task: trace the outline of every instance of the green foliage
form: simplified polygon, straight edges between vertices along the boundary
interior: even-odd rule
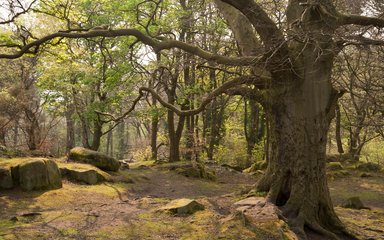
[[[244,139],[243,139],[239,137],[237,138],[232,138],[232,142],[228,142],[227,141],[228,145],[221,145],[217,146],[216,150],[214,155],[216,160],[222,164],[228,164],[228,165],[244,167],[246,163],[247,158],[246,147],[245,149],[246,144]]]
[[[151,160],[151,150],[150,146],[145,147],[147,148],[138,149],[132,153],[133,159],[140,162],[147,161]]]

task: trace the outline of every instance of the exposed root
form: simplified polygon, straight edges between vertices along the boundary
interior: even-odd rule
[[[267,201],[280,207],[281,212],[279,218],[286,222],[290,228],[297,236],[301,240],[307,240],[308,238],[306,229],[308,229],[323,236],[327,239],[334,240],[340,239],[340,236],[345,236],[353,238],[346,230],[342,223],[338,218],[331,205],[330,200],[326,197],[318,199],[315,197],[309,198],[311,197],[304,194],[299,198],[297,194],[293,196],[290,193],[291,185],[287,185],[287,181],[281,181],[285,178],[280,178],[272,180],[270,177],[265,176],[257,183],[257,191],[261,190],[268,191]]]
[[[312,220],[311,221],[307,220],[305,224],[307,226],[314,231],[321,234],[322,235],[326,237],[331,240],[339,240],[339,237],[335,234],[333,232],[329,231],[324,228],[319,224],[316,221]]]

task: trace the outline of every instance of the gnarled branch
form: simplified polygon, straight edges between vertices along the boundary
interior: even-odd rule
[[[60,31],[46,36],[30,43],[26,45],[14,53],[10,54],[0,54],[0,58],[13,59],[19,58],[24,54],[36,49],[41,45],[56,38],[83,38],[106,37],[133,36],[135,37],[143,43],[150,46],[157,52],[173,48],[178,48],[207,60],[216,62],[220,64],[240,66],[254,65],[263,59],[263,57],[248,56],[246,57],[228,57],[206,51],[194,45],[175,40],[163,38],[161,41],[148,36],[136,29],[120,29],[116,30],[108,29],[92,29],[85,32],[70,32]]]
[[[357,15],[347,14],[338,14],[337,19],[338,19],[338,23],[340,26],[354,24],[354,25],[367,26],[384,27],[384,19],[375,17],[370,17]]]
[[[254,0],[220,0],[236,8],[246,16],[252,24],[257,32],[260,36],[264,44],[267,48],[271,47],[273,48],[285,41],[284,37],[281,31],[277,27],[275,23],[268,15],[263,8],[258,5]]]
[[[227,90],[226,93],[227,94],[231,96],[237,96],[235,95],[241,96],[245,98],[252,99],[264,106],[265,104],[265,99],[261,92],[259,92],[255,89],[253,89],[246,87],[238,86],[240,87],[235,87]]]
[[[167,102],[163,99],[161,97],[154,89],[146,87],[142,87],[139,89],[140,93],[144,92],[148,92],[152,94],[152,96],[158,100],[162,106],[174,112],[180,116],[188,116],[195,115],[205,110],[205,107],[215,98],[220,95],[226,93],[230,89],[234,87],[238,86],[242,84],[252,84],[260,87],[265,85],[264,84],[271,79],[267,78],[259,78],[252,76],[246,77],[240,77],[233,80],[227,82],[217,88],[206,97],[198,108],[190,110],[180,110],[175,106]]]

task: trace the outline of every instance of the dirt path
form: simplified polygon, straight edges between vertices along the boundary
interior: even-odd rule
[[[132,179],[134,183],[108,183],[92,186],[76,184],[65,181],[62,189],[44,192],[25,193],[18,190],[0,192],[0,239],[179,239],[282,239],[272,232],[259,232],[256,238],[255,233],[242,226],[236,225],[226,225],[233,203],[239,200],[242,196],[231,194],[243,188],[248,188],[255,183],[257,177],[243,174],[227,168],[214,167],[217,173],[217,181],[210,181],[185,177],[169,170],[167,165],[155,167],[139,167],[121,172],[122,176]],[[375,208],[375,212],[366,210],[359,212],[337,208],[339,215],[356,231],[364,232],[361,239],[384,239],[384,226],[380,225],[384,222],[383,179],[379,177],[364,179],[356,178],[351,176],[330,181],[331,192],[336,205],[350,195],[359,195],[368,206]],[[190,216],[173,216],[156,210],[173,199],[190,198],[197,199],[206,206],[206,210],[197,212]],[[21,216],[26,213],[37,213],[32,216]]]

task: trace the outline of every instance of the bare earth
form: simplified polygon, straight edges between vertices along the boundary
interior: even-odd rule
[[[241,189],[249,189],[258,177],[237,172],[231,169],[220,167],[214,167],[217,173],[217,181],[211,181],[184,177],[169,169],[166,165],[146,167],[136,165],[133,169],[121,171],[120,176],[121,181],[91,186],[72,183],[64,180],[63,189],[26,193],[19,190],[4,191],[0,192],[0,239],[184,239],[283,239],[280,234],[275,233],[280,229],[273,229],[265,224],[259,229],[251,229],[240,222],[230,222],[233,211],[233,203],[245,197],[241,193]],[[384,239],[384,181],[383,174],[376,174],[371,178],[360,178],[356,175],[341,177],[329,181],[331,193],[336,206],[348,197],[357,196],[372,210],[353,210],[336,207],[338,214],[352,232],[360,239]],[[204,205],[206,209],[189,216],[176,216],[157,211],[161,207],[172,200],[179,198],[194,198]],[[129,178],[135,183],[124,183]]]

